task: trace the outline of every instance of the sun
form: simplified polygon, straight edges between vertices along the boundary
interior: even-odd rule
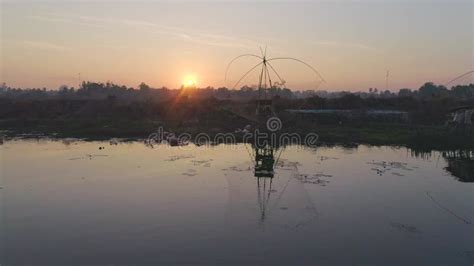
[[[188,88],[192,88],[196,87],[196,78],[192,76],[187,76],[186,78],[185,76],[183,83],[183,87]]]

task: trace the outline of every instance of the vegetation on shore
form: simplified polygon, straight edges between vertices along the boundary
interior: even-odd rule
[[[356,125],[316,125],[303,128],[293,127],[282,127],[282,132],[296,133],[304,136],[309,133],[316,133],[319,137],[317,141],[321,144],[338,144],[349,145],[360,144],[383,145],[395,145],[435,149],[474,148],[474,132],[467,130],[451,130],[443,126],[412,125],[388,123],[367,123]],[[81,138],[95,140],[101,140],[113,138],[146,139],[161,127],[165,130],[178,134],[187,133],[194,137],[200,133],[207,133],[211,138],[220,133],[233,133],[233,131],[226,131],[219,128],[211,128],[195,126],[167,127],[159,122],[148,120],[97,120],[93,121],[85,120],[81,121],[59,120],[33,120],[0,120],[0,128],[5,129],[4,134],[8,137],[30,137]],[[237,141],[241,141],[241,134],[235,134]]]
[[[237,129],[254,123],[247,118],[255,114],[255,89],[245,87],[240,90],[214,89],[169,90],[165,89],[155,90],[142,84],[138,90],[109,84],[85,83],[79,90],[64,89],[56,92],[9,89],[0,90],[0,133],[8,137],[27,136],[77,137],[94,139],[123,138],[146,138],[160,127],[170,132],[191,134],[206,133],[211,136],[220,133],[233,133]],[[449,89],[428,82],[417,91],[402,89],[398,94],[372,91],[368,93],[341,93],[324,97],[312,94],[301,97],[286,89],[274,88],[273,104],[276,112],[283,122],[282,132],[289,132],[304,135],[311,132],[319,135],[319,143],[363,143],[379,145],[418,145],[436,148],[467,147],[474,147],[474,136],[472,128],[454,129],[444,125],[449,116],[451,109],[461,106],[474,105],[474,84],[453,87]],[[407,114],[406,119],[375,119],[365,116],[352,115],[345,117],[335,114],[329,114],[322,116],[307,116],[287,112],[287,110],[344,110],[351,114],[358,114],[370,110],[395,110]]]

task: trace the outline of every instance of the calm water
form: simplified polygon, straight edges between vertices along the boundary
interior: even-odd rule
[[[383,264],[472,265],[474,261],[474,183],[468,182],[472,172],[463,170],[461,179],[445,169],[449,163],[439,152],[417,157],[405,148],[359,146],[353,150],[339,147],[311,149],[292,146],[282,151],[273,179],[254,177],[250,148],[243,145],[202,147],[192,145],[176,148],[161,146],[150,148],[139,142],[112,144],[105,142],[91,142],[31,141],[6,141],[0,148],[2,224],[1,229],[1,265],[106,265],[231,264],[254,265],[296,265]]]

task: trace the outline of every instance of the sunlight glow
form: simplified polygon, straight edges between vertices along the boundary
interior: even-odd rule
[[[196,87],[196,82],[197,84],[195,76],[188,76],[186,77],[185,77],[182,85],[184,86],[182,87],[188,88],[192,88]]]

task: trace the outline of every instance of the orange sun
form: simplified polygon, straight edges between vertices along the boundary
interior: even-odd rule
[[[192,88],[196,87],[196,78],[192,76],[189,76],[185,78],[183,82],[183,87],[188,88]]]

